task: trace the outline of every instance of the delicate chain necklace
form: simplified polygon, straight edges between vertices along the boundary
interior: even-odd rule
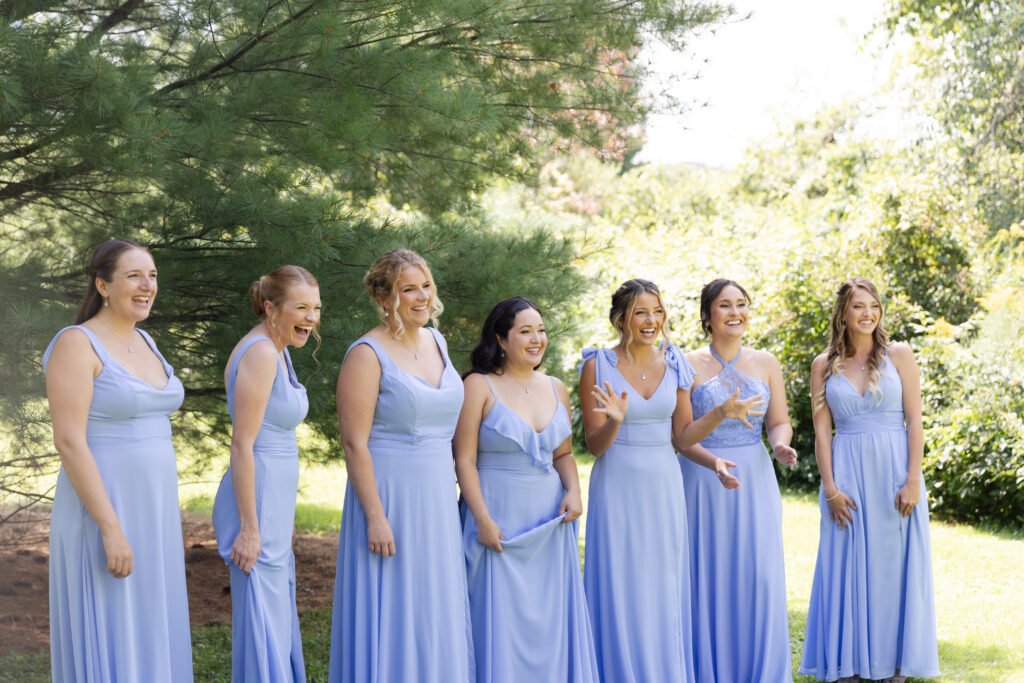
[[[122,339],[120,339],[111,326],[104,320],[100,319],[100,322],[110,331],[112,336],[118,341],[126,346],[130,354],[131,353],[135,353],[131,342],[126,342]],[[130,335],[133,339],[135,335],[134,327]]]
[[[657,354],[654,354],[652,360],[648,362],[641,372],[641,381],[645,381],[646,379],[647,370],[650,369],[653,363],[657,361]],[[633,360],[630,360],[630,365],[634,367],[637,365]]]
[[[515,383],[524,389],[525,393],[527,394],[531,393],[529,387],[533,380],[535,375],[531,371],[531,374],[525,385],[507,373],[503,371],[502,375],[509,378]]]

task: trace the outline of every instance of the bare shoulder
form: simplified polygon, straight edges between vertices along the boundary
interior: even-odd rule
[[[894,342],[889,345],[888,350],[889,357],[897,369],[904,368],[910,369],[916,365],[912,348],[906,342]]]
[[[744,347],[744,352],[749,353],[756,364],[769,370],[773,370],[780,367],[778,360],[771,352],[764,350],[747,347]]]
[[[103,364],[93,347],[89,336],[81,329],[73,327],[62,331],[55,341],[49,357],[49,364],[70,362],[77,363],[89,363],[98,367]]]
[[[474,372],[464,378],[463,382],[467,400],[477,396],[491,393],[484,375],[478,372]]]
[[[562,380],[556,377],[550,376],[555,388],[556,394],[561,401],[568,402],[568,390]]]
[[[823,352],[815,357],[812,363],[812,372],[817,373],[824,370],[827,360],[827,354]]]

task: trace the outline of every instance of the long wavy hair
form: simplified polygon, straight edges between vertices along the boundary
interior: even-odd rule
[[[629,351],[629,347],[633,340],[632,330],[628,323],[635,309],[638,298],[644,292],[653,294],[658,298],[659,304],[665,313],[665,317],[661,332],[663,337],[667,339],[667,333],[669,329],[667,311],[658,286],[653,282],[642,279],[631,279],[622,283],[612,296],[609,314],[609,320],[620,336],[619,344],[628,359],[632,362],[632,357]]]
[[[532,301],[524,297],[517,296],[503,300],[494,306],[484,322],[480,338],[470,355],[470,369],[463,375],[463,379],[473,373],[489,374],[499,372],[503,366],[504,354],[498,340],[507,340],[510,331],[519,312],[531,308],[542,315],[538,306]]]
[[[97,314],[103,305],[103,298],[100,294],[96,285],[96,279],[100,278],[106,282],[112,282],[121,255],[129,250],[136,249],[148,252],[146,248],[134,241],[126,239],[110,239],[98,245],[91,257],[87,272],[89,278],[87,289],[74,320],[74,325],[79,325]]]
[[[879,387],[881,376],[881,367],[886,349],[889,343],[889,336],[884,327],[884,305],[877,289],[870,280],[860,277],[852,277],[841,284],[836,293],[836,298],[830,321],[830,338],[825,354],[826,360],[822,378],[821,388],[816,395],[812,397],[812,412],[816,412],[826,404],[825,385],[830,376],[841,374],[846,367],[846,359],[853,355],[846,325],[846,312],[855,290],[860,289],[865,291],[879,303],[881,310],[879,320],[872,334],[873,345],[867,360],[868,378],[868,390],[876,401],[880,400],[881,394]]]
[[[387,252],[373,262],[363,279],[363,284],[377,310],[380,320],[386,324],[393,338],[399,339],[404,335],[405,329],[399,317],[393,313],[400,299],[397,284],[402,272],[406,267],[413,266],[420,268],[431,286],[432,294],[429,306],[430,319],[435,327],[444,308],[438,296],[436,284],[429,266],[423,257],[410,249],[395,249]]]

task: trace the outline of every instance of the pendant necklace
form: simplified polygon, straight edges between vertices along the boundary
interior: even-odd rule
[[[118,337],[111,326],[105,321],[101,319],[101,321],[115,339],[126,346],[129,352],[133,354],[134,350],[131,342],[126,342]],[[134,337],[134,327],[131,336]]]

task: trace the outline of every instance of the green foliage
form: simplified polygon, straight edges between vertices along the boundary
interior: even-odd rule
[[[18,458],[3,461],[4,473],[53,466],[42,396],[41,349],[70,318],[83,289],[83,265],[95,244],[112,236],[132,237],[149,246],[161,273],[161,291],[148,327],[186,386],[186,402],[175,424],[175,437],[201,470],[204,455],[222,453],[227,432],[222,367],[236,339],[252,325],[245,294],[254,278],[285,262],[305,266],[320,278],[325,306],[320,353],[296,353],[296,367],[312,396],[310,423],[325,435],[336,431],[333,400],[335,375],[348,344],[377,321],[359,283],[369,263],[388,248],[405,245],[424,253],[434,268],[447,310],[442,325],[460,364],[483,315],[500,297],[527,294],[552,311],[555,327],[572,325],[561,304],[579,294],[583,280],[571,267],[578,244],[545,227],[511,225],[474,207],[478,193],[501,177],[529,182],[552,154],[576,153],[621,159],[651,105],[640,93],[646,69],[631,59],[646,38],[680,43],[689,31],[730,14],[714,3],[570,1],[551,6],[483,0],[339,3],[326,0],[208,0],[198,3],[128,1],[117,6],[87,0],[77,4],[6,2],[0,9],[0,269],[0,288],[7,302],[0,320],[18,333],[0,340],[0,377],[11,390],[0,401],[0,425]]]

